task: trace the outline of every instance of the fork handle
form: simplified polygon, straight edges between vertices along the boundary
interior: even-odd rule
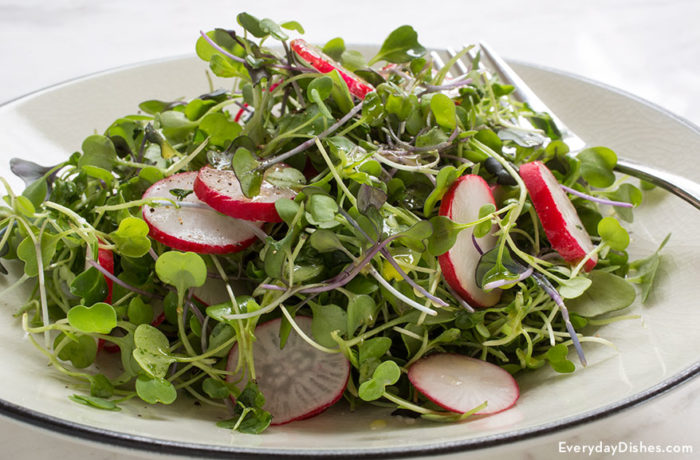
[[[696,182],[669,172],[656,169],[652,167],[624,159],[618,159],[615,169],[622,173],[639,178],[662,188],[678,196],[700,210],[700,185]]]

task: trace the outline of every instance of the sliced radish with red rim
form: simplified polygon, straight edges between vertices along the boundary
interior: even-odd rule
[[[253,346],[253,353],[257,384],[266,399],[264,407],[272,416],[272,425],[279,425],[311,417],[320,413],[338,401],[342,396],[350,376],[350,365],[346,358],[340,353],[331,354],[320,351],[310,345],[292,328],[284,348],[280,349],[279,334],[281,319],[274,319],[258,326],[255,330],[256,341]],[[294,319],[302,331],[311,336],[311,317],[298,317]],[[227,371],[234,372],[238,363],[238,348],[234,345],[229,355]],[[235,380],[235,376],[229,376],[229,381]]]
[[[408,369],[408,378],[417,390],[434,403],[447,410],[458,413],[464,413],[472,410],[487,401],[487,407],[475,413],[483,415],[498,413],[511,407],[515,404],[519,396],[519,388],[514,378],[505,370],[493,364],[477,359],[461,355],[449,353],[442,353],[428,356],[419,360]]]
[[[467,228],[458,234],[456,242],[449,251],[441,255],[438,259],[446,282],[465,300],[472,306],[485,307],[495,305],[500,299],[501,291],[497,289],[487,292],[478,287],[475,274],[481,255],[480,250],[485,253],[496,246],[497,238],[491,234],[478,238],[473,238],[473,228]],[[466,175],[459,178],[450,188],[442,199],[439,214],[445,216],[458,223],[468,223],[478,220],[480,208],[487,204],[496,205],[490,188],[482,177],[475,175]]]
[[[259,222],[248,222],[230,218],[219,213],[198,199],[193,192],[181,199],[182,207],[178,208],[171,205],[157,205],[143,206],[142,211],[143,217],[150,229],[149,234],[152,238],[174,249],[207,254],[222,254],[240,251],[252,244],[256,238],[256,232],[263,224]],[[144,199],[174,200],[175,196],[169,192],[173,190],[192,190],[198,172],[185,172],[168,177],[152,185],[143,195]]]
[[[561,255],[563,259],[572,264],[577,264],[590,252],[594,249],[590,236],[585,230],[575,208],[555,177],[543,162],[536,161],[521,165],[519,169],[520,176],[525,184],[536,212],[544,229],[546,235],[553,248]],[[583,266],[586,271],[592,270],[597,262],[597,254],[593,255]]]
[[[316,47],[309,44],[302,39],[295,39],[290,42],[290,46],[301,59],[305,61],[321,73],[329,73],[336,69],[347,85],[350,93],[359,98],[362,99],[370,92],[374,91],[374,87],[355,74],[348,70],[328,56]]]
[[[252,198],[246,197],[241,190],[240,183],[234,172],[230,170],[221,170],[210,167],[203,167],[197,174],[193,187],[196,197],[218,211],[229,216],[250,221],[273,222],[282,222],[275,208],[275,202],[281,198],[293,199],[296,195],[293,190],[275,186],[263,180],[259,194]],[[285,165],[274,165],[273,168],[289,167]]]

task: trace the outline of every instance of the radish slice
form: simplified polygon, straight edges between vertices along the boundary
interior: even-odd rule
[[[98,248],[98,264],[101,266],[111,274],[114,275],[114,257],[112,251],[107,249]],[[105,280],[107,284],[108,291],[107,295],[103,301],[107,303],[111,303],[112,299],[113,281],[108,277],[103,275]]]
[[[478,287],[475,274],[481,255],[479,248],[484,253],[493,248],[497,242],[497,238],[490,234],[483,237],[473,239],[473,229],[469,228],[460,232],[454,245],[450,250],[438,258],[445,280],[463,299],[473,306],[486,307],[494,305],[500,300],[501,290],[497,289],[487,292]],[[496,204],[488,184],[478,175],[466,175],[461,177],[455,182],[444,196],[441,203],[439,214],[447,217],[458,223],[468,223],[478,220],[480,208],[486,204]],[[478,246],[473,244],[475,239]]]
[[[419,360],[408,369],[408,377],[414,387],[431,401],[449,411],[460,413],[468,412],[486,401],[487,407],[476,413],[482,415],[498,413],[513,406],[519,397],[519,388],[515,380],[508,372],[493,364],[477,359],[461,355],[449,353],[442,353],[428,356]]]
[[[220,170],[209,167],[203,167],[196,176],[193,188],[197,198],[218,211],[229,216],[250,221],[277,222],[282,222],[275,208],[275,202],[281,198],[293,199],[296,195],[292,190],[274,186],[265,181],[262,182],[259,195],[248,199],[242,192],[239,181],[232,170]]]
[[[279,425],[311,417],[320,413],[338,401],[342,396],[350,376],[350,364],[341,353],[330,354],[315,349],[302,339],[295,330],[291,331],[284,348],[280,349],[279,334],[281,319],[274,319],[258,326],[255,330],[256,341],[252,347],[258,387],[266,399],[264,409],[272,414],[272,425]],[[298,316],[294,319],[303,332],[311,336],[311,318]],[[238,349],[235,345],[229,355],[227,370],[234,373],[238,362]],[[235,376],[228,376],[229,381],[235,380]]]
[[[178,208],[163,205],[142,207],[143,218],[150,227],[149,235],[156,240],[172,248],[183,251],[190,251],[206,254],[222,254],[236,252],[246,248],[256,240],[255,231],[250,226],[262,227],[262,223],[252,223],[240,221],[220,214],[200,201],[193,192],[182,199],[183,207]],[[198,172],[185,172],[168,177],[152,185],[143,195],[143,199],[174,199],[170,189],[192,190]]]
[[[328,73],[337,70],[347,85],[350,93],[359,98],[362,99],[370,92],[374,91],[374,87],[370,85],[361,78],[348,70],[317,48],[309,44],[302,39],[295,39],[290,42],[291,49],[295,51],[299,57],[308,63],[317,70],[322,73]]]
[[[527,188],[539,219],[552,246],[566,261],[572,264],[578,264],[594,247],[588,234],[585,230],[573,205],[550,170],[540,161],[520,165],[519,173]],[[595,253],[584,265],[584,270],[589,271],[593,269],[598,261]]]

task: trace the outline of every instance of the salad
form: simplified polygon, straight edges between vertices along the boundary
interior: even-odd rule
[[[132,397],[157,405],[187,399],[222,408],[219,426],[249,433],[316,415],[343,398],[353,411],[370,404],[388,408],[393,415],[448,422],[508,410],[519,398],[517,375],[546,365],[563,374],[585,365],[586,342],[608,343],[595,328],[630,317],[623,312],[638,297],[646,301],[659,263],[659,250],[641,260],[629,261],[626,249],[631,240],[622,223],[631,221],[647,184],[638,187],[612,173],[618,158],[608,147],[592,147],[572,156],[552,118],[510,98],[513,89],[486,72],[470,46],[444,65],[436,68],[411,25],[395,28],[370,60],[335,37],[319,49],[300,38],[305,29],[296,21],[279,23],[241,12],[237,30],[217,29],[201,34],[195,49],[211,73],[229,82],[190,100],[144,100],[136,114],[119,117],[101,133],[87,136],[79,150],[58,164],[45,167],[23,159],[11,159],[11,171],[26,181],[24,192],[14,192],[5,179],[0,223],[0,272],[13,279],[6,290],[30,286],[28,300],[14,313],[31,342],[55,370],[74,380],[74,402],[113,412]],[[117,372],[97,371],[96,356],[115,360]]]

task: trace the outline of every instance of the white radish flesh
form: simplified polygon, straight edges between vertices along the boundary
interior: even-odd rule
[[[199,200],[193,192],[181,200],[182,207],[178,208],[168,204],[145,205],[142,209],[143,218],[150,227],[149,235],[167,246],[178,250],[209,254],[222,254],[236,252],[244,249],[255,241],[256,237],[255,231],[261,227],[262,223],[245,222],[222,215]],[[143,196],[144,199],[176,200],[176,197],[169,192],[174,189],[191,190],[198,172],[185,172],[168,177],[156,183],[147,190]]]
[[[481,256],[472,238],[473,228],[468,228],[460,232],[454,245],[449,251],[439,257],[439,262],[446,281],[463,299],[473,306],[484,307],[495,305],[500,299],[501,291],[497,289],[487,292],[478,287],[475,272]],[[441,203],[439,214],[448,217],[458,223],[468,223],[478,220],[480,207],[487,204],[495,204],[491,190],[486,182],[478,175],[466,175],[461,177],[455,182],[444,196]],[[481,251],[486,252],[495,247],[497,240],[491,233],[481,238],[475,238]]]
[[[292,328],[284,348],[280,349],[279,334],[281,319],[274,319],[258,326],[255,330],[256,341],[253,346],[253,357],[258,387],[266,399],[264,409],[272,413],[272,425],[279,425],[311,417],[320,413],[335,403],[341,398],[347,384],[350,373],[350,364],[341,353],[325,353],[311,346]],[[297,316],[295,321],[302,331],[311,337],[311,318]],[[238,363],[238,349],[236,345],[230,352],[227,369],[231,372],[235,371]],[[236,380],[231,376],[230,381]]]
[[[441,407],[452,412],[463,413],[470,411],[487,401],[487,406],[476,413],[483,415],[497,413],[512,407],[516,402],[519,396],[519,388],[515,380],[508,372],[493,364],[477,359],[461,355],[448,353],[442,353],[428,356],[419,360],[409,368],[408,377],[416,389],[430,400]]]

